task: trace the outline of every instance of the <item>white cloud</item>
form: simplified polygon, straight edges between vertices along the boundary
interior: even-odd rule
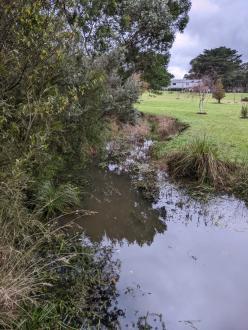
[[[195,47],[199,46],[199,41],[198,36],[193,36],[185,32],[184,34],[180,33],[177,34],[176,37],[174,45],[174,48],[179,50],[180,49],[185,48],[190,46],[191,47]]]
[[[218,12],[220,9],[220,7],[215,3],[209,0],[193,0],[192,3],[192,13],[194,13],[194,12],[199,14],[200,13],[209,14]]]
[[[248,62],[248,57],[247,24],[248,0],[192,0],[192,8],[190,14],[190,22],[185,30],[184,34],[177,34],[175,42],[171,51],[170,71],[178,78],[181,78],[189,69],[189,62],[198,55],[203,52],[204,49],[209,49],[224,46],[238,50],[240,54],[243,54],[243,60]]]
[[[169,66],[169,68],[168,69],[170,73],[171,73],[176,77],[174,78],[181,79],[182,79],[187,72],[187,71],[182,68],[178,66]]]

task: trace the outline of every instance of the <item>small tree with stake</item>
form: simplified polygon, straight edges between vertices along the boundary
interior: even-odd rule
[[[221,80],[222,79],[218,79],[215,84],[213,90],[213,98],[215,98],[218,102],[220,104],[222,99],[225,97],[225,92],[223,84]]]
[[[203,114],[203,115],[207,114],[204,108],[204,103],[209,92],[209,84],[206,78],[204,78],[198,85],[193,88],[193,92],[198,94],[199,96],[199,112],[198,110],[197,114]]]

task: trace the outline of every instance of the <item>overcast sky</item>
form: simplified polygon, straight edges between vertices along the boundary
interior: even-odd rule
[[[188,72],[190,61],[205,49],[208,49],[223,46],[229,47],[237,50],[243,55],[243,59],[247,61],[248,59],[248,0],[192,0],[192,8],[190,14],[190,21],[183,34],[178,34],[171,53],[171,59],[169,67],[169,71],[177,78],[183,78],[184,74]]]

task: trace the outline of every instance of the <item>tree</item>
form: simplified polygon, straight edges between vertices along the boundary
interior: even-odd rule
[[[123,56],[120,62],[120,67],[119,72],[123,79],[128,79],[132,74],[137,73],[142,74],[149,84],[157,89],[163,87],[165,83],[169,83],[167,68],[169,57],[169,51],[173,43],[176,31],[183,31],[188,21],[188,14],[191,5],[189,0],[94,0],[90,1],[80,0],[74,0],[66,2],[57,0],[55,3],[60,13],[65,14],[67,18],[72,30],[76,29],[80,32],[81,46],[82,51],[91,56],[95,56],[103,53],[107,53],[112,50],[121,49]],[[153,60],[158,65],[151,65]]]
[[[198,114],[206,114],[206,112],[204,108],[204,103],[206,98],[208,94],[210,89],[209,85],[210,81],[209,81],[208,77],[204,77],[200,83],[196,86],[194,87],[192,91],[195,93],[197,93],[199,96],[199,110]]]
[[[225,87],[228,87],[228,85],[232,84],[233,76],[236,72],[240,70],[242,61],[241,56],[237,51],[229,48],[224,47],[220,47],[214,49],[206,50],[201,54],[195,58],[190,62],[191,68],[188,75],[185,77],[192,79],[200,79],[205,76],[207,76],[211,78],[214,83],[219,78],[221,78]]]
[[[222,79],[218,79],[215,84],[213,90],[213,98],[214,98],[219,101],[217,102],[220,104],[221,102],[221,98],[222,100],[225,96],[225,92],[223,84],[221,80]]]

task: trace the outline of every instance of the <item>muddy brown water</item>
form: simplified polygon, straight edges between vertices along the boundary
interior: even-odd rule
[[[171,185],[166,178],[160,175],[160,196],[158,201],[152,206],[141,198],[141,197],[132,187],[128,176],[108,173],[96,169],[93,174],[93,184],[87,203],[87,208],[99,212],[95,215],[80,218],[76,221],[83,227],[87,236],[93,241],[115,244],[115,257],[121,261],[121,270],[118,288],[120,295],[118,303],[120,308],[125,311],[126,316],[120,320],[122,329],[133,329],[139,317],[146,315],[150,325],[155,329],[182,330],[186,329],[211,330],[248,330],[248,210],[243,202],[229,197],[217,197],[206,203],[193,200],[184,192]],[[161,315],[164,324],[160,319]],[[162,208],[162,212],[157,211]]]

